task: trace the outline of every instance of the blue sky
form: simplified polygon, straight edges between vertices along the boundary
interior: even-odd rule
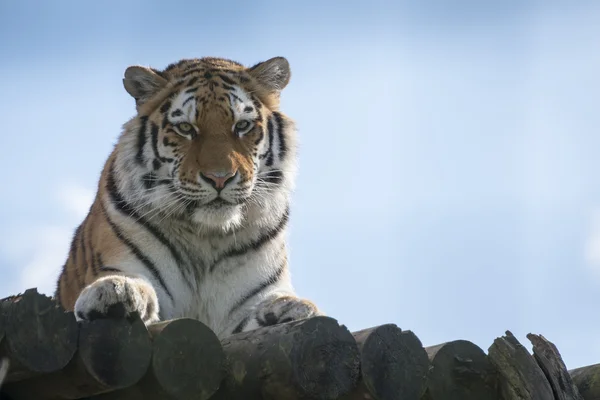
[[[558,345],[569,368],[600,362],[600,186],[598,182],[600,138],[600,5],[593,1],[566,2],[380,1],[235,2],[223,3],[130,1],[112,2],[0,2],[0,117],[3,121],[2,190],[0,202],[0,297],[34,287],[51,294],[73,230],[90,204],[102,166],[126,120],[134,114],[134,104],[120,83],[126,66],[140,64],[161,68],[183,57],[224,56],[250,65],[274,56],[287,56],[292,68],[292,79],[282,96],[282,110],[297,121],[301,146],[298,187],[294,197],[290,237],[293,280],[299,294],[310,298],[352,330],[389,322],[414,331],[426,346],[457,339],[471,340],[485,349],[508,328],[524,342],[526,332],[541,333]]]

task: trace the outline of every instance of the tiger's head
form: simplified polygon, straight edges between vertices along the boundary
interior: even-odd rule
[[[294,129],[292,121],[278,111],[280,91],[289,83],[290,69],[286,58],[277,57],[248,68],[236,62],[217,58],[209,58],[182,60],[161,71],[141,66],[127,67],[123,81],[126,91],[136,100],[137,116],[124,125],[125,130],[120,140],[113,170],[121,195],[139,209],[145,208],[156,216],[185,218],[208,227],[227,230],[236,227],[251,214],[259,214],[283,206],[292,187],[295,162]]]

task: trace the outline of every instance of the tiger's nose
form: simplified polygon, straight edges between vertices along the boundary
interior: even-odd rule
[[[219,190],[222,189],[234,178],[238,171],[209,171],[207,172],[200,172],[201,178],[213,186],[214,188]]]

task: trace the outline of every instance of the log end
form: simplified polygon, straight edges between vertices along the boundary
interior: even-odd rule
[[[357,344],[353,336],[345,326],[341,325],[334,319],[329,317],[319,316],[304,321],[295,334],[290,356],[290,362],[294,370],[295,381],[302,391],[312,398],[319,399],[336,399],[342,395],[348,393],[357,385],[360,373],[360,357]]]
[[[416,399],[421,397],[425,389],[426,378],[429,367],[429,360],[421,342],[413,332],[409,331],[404,332],[394,324],[387,324],[369,330],[369,334],[364,339],[361,344],[361,368],[363,382],[371,395],[376,399]],[[355,334],[357,341],[361,339]]]
[[[225,356],[220,341],[212,330],[198,320],[186,318],[182,318],[158,324],[159,333],[153,335],[153,346],[152,369],[157,382],[164,391],[174,398],[204,400],[210,398],[218,389],[225,376]],[[153,326],[149,329],[153,333]]]
[[[99,319],[81,324],[79,340],[79,352],[81,360],[89,374],[97,381],[108,388],[115,389],[131,386],[141,379],[145,374],[149,366],[152,352],[152,346],[148,332],[140,318],[136,316],[133,320],[119,319]]]
[[[427,391],[430,397],[434,400],[440,399],[457,400],[497,399],[496,374],[495,369],[485,353],[481,348],[471,342],[464,340],[458,340],[428,349],[431,365],[431,369],[428,376]]]
[[[66,366],[73,357],[77,349],[78,326],[72,312],[65,312],[52,298],[38,293],[36,289],[30,289],[21,295],[13,296],[3,300],[2,312],[4,319],[5,341],[10,353],[11,359],[19,364],[25,370],[35,373],[48,373],[60,370]],[[13,380],[11,375],[9,371],[8,381]]]

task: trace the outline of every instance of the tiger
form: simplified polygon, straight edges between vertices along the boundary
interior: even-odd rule
[[[224,57],[184,58],[161,69],[139,65],[130,66],[124,71],[123,87],[135,101],[136,114],[124,124],[116,142],[102,169],[94,200],[86,216],[74,232],[66,261],[58,277],[55,297],[65,310],[73,312],[78,322],[106,318],[141,318],[146,325],[177,318],[194,318],[206,324],[220,337],[325,314],[311,301],[297,296],[291,281],[287,237],[291,196],[295,186],[298,145],[295,122],[279,110],[281,93],[289,83],[291,72],[288,59],[275,57],[248,67]]]

